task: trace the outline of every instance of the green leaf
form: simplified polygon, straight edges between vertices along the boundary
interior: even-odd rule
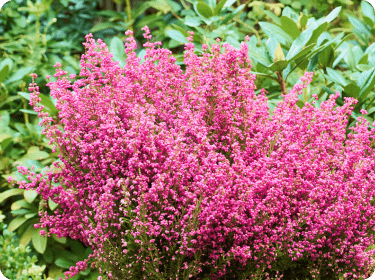
[[[276,16],[273,12],[266,10],[264,10],[264,13],[272,19],[277,25],[281,25],[281,23],[280,18]]]
[[[0,71],[0,83],[3,83],[8,75],[9,73],[9,65],[5,65]]]
[[[350,16],[348,16],[348,18],[350,22],[355,28],[357,31],[361,33],[366,37],[370,36],[371,37],[372,35],[370,31],[366,25],[358,19],[354,17]]]
[[[308,72],[313,72],[315,69],[317,65],[319,57],[319,53],[316,54],[310,59],[307,69]]]
[[[338,7],[336,8],[330,13],[325,17],[324,21],[330,23],[328,22],[332,22],[339,14],[341,10],[341,7]]]
[[[196,6],[197,10],[199,13],[201,15],[206,18],[209,18],[213,16],[214,14],[214,12],[212,10],[206,3],[202,2],[198,2]]]
[[[26,247],[28,245],[31,240],[32,234],[34,227],[34,226],[32,223],[22,235],[19,242],[20,244],[21,245],[22,245]]]
[[[110,51],[111,53],[120,57],[123,57],[125,54],[124,50],[125,50],[124,44],[121,40],[121,39],[117,37],[113,37],[110,43]]]
[[[332,69],[328,67],[326,68],[328,76],[326,75],[324,75],[334,82],[342,86],[343,87],[347,85],[348,83],[345,79],[341,74],[341,73]]]
[[[276,62],[278,61],[285,60],[285,57],[282,49],[280,43],[278,43],[277,47],[274,54],[274,61]]]
[[[33,206],[31,204],[26,201],[27,200],[22,199],[22,200],[15,201],[11,206],[11,210],[17,210],[22,208],[26,208],[29,209]]]
[[[40,230],[34,228],[31,235],[32,235],[32,243],[35,250],[41,254],[43,254],[46,248],[47,242],[47,237],[44,237],[40,235]],[[45,227],[43,230],[47,231]]]
[[[280,20],[282,28],[282,29],[294,39],[296,39],[300,34],[300,32],[297,25],[293,20],[288,17],[284,16],[281,16]]]
[[[8,198],[12,196],[23,194],[24,190],[25,189],[21,189],[15,188],[14,189],[10,189],[5,191],[1,193],[0,194],[0,203],[7,199]]]
[[[362,100],[366,99],[367,95],[373,90],[375,83],[375,68],[372,69],[364,72],[362,72],[357,80],[357,84],[361,89],[361,93],[360,91],[359,95],[358,99]]]
[[[193,27],[200,26],[202,22],[199,17],[186,16],[183,20],[185,25]]]
[[[268,69],[271,71],[279,71],[279,72],[284,70],[288,66],[289,62],[286,60],[279,60],[281,61],[277,61],[272,64],[268,66]]]
[[[357,69],[363,72],[366,71],[370,70],[372,67],[372,66],[365,64],[358,64],[357,67]]]
[[[50,98],[43,94],[39,93],[39,95],[38,95],[41,99],[41,100],[40,104],[49,109],[51,112],[53,116],[59,113],[58,112],[58,111],[52,100]]]
[[[321,34],[325,31],[328,26],[328,24],[329,23],[325,22],[323,23],[313,30],[312,34],[310,38],[306,44],[307,45],[309,45],[313,43],[316,43]]]
[[[19,216],[13,219],[12,220],[9,224],[7,229],[11,232],[12,232],[18,228],[28,220],[28,219],[23,216]]]
[[[50,210],[54,211],[58,206],[58,204],[54,202],[50,199],[48,201],[48,205],[50,209]]]
[[[19,111],[34,115],[38,115],[38,113],[32,110],[26,109],[20,109]]]
[[[1,144],[1,147],[2,151],[6,151],[4,150],[11,144],[13,140],[12,141],[12,137],[10,137],[0,140]]]
[[[100,31],[107,29],[112,28],[114,27],[113,23],[109,22],[101,22],[103,23],[99,23],[95,25],[91,28],[89,32],[92,33]]]
[[[30,66],[26,67],[23,67],[19,69],[19,70],[14,73],[12,77],[4,82],[5,85],[12,83],[12,82],[21,80],[26,76],[30,74],[34,71],[36,67],[34,66]]]
[[[300,17],[300,25],[303,29],[305,27],[308,21],[308,16],[304,14]]]
[[[216,6],[214,9],[214,15],[219,15],[224,6],[227,1],[228,0],[221,0]]]
[[[353,97],[357,99],[358,99],[359,94],[361,90],[361,89],[358,85],[354,84],[349,84],[344,87],[344,93],[345,93],[348,95],[344,97]]]
[[[312,30],[311,29],[307,29],[298,36],[299,37],[295,39],[292,44],[287,55],[286,59],[289,60],[301,51],[301,49],[305,46],[309,46],[305,44],[308,42],[312,34]]]
[[[10,115],[8,111],[4,110],[3,110],[1,111],[0,112],[0,131],[4,128],[9,126],[10,119]],[[0,139],[4,139],[5,137],[4,138],[0,138]],[[1,137],[1,133],[0,135]]]
[[[319,53],[319,62],[325,67],[331,67],[333,62],[332,60],[334,59],[334,51],[332,46],[329,46],[323,50]]]
[[[68,259],[64,258],[57,258],[54,263],[55,263],[55,265],[62,268],[69,269],[71,267],[76,265],[76,263]]]
[[[311,56],[311,55],[310,51],[314,48],[316,44],[313,44],[309,45],[304,48],[299,52],[292,57],[293,58],[288,59],[288,61],[290,61],[291,63],[291,61],[303,59],[306,56]]]
[[[372,21],[372,26],[375,22],[375,16],[374,9],[372,5],[366,1],[361,1],[361,7],[363,15],[367,17]]]
[[[26,155],[28,159],[37,160],[41,160],[45,159],[49,157],[49,154],[47,152],[41,151],[40,151],[39,147],[35,146],[31,146],[28,150]]]
[[[24,197],[27,202],[32,203],[38,195],[38,193],[34,190],[25,190],[24,195]]]
[[[291,43],[293,42],[293,38],[284,31],[283,29],[276,25],[266,22],[259,22],[259,24],[268,37],[275,36],[280,43]]]
[[[189,41],[187,39],[180,31],[176,30],[168,30],[164,33],[166,33],[166,35],[175,40],[181,43],[188,43]]]
[[[66,244],[67,240],[68,239],[64,237],[60,238],[57,237],[56,234],[53,234],[51,235],[54,240],[62,244]]]

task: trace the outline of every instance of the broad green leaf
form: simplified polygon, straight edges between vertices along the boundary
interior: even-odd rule
[[[289,62],[286,60],[279,60],[281,61],[277,61],[272,64],[268,66],[268,69],[271,71],[280,71],[278,72],[282,71],[288,66]]]
[[[307,42],[308,42],[312,35],[312,31],[311,29],[307,29],[298,36],[293,42],[286,57],[287,60],[289,60],[299,53],[302,49],[304,46],[308,46]]]
[[[372,5],[366,1],[361,1],[361,7],[363,15],[367,17],[372,21],[372,26],[375,22],[375,16],[374,9]]]
[[[307,69],[308,72],[313,72],[315,69],[317,65],[319,57],[319,53],[316,54],[310,59]]]
[[[370,31],[366,25],[358,19],[354,17],[350,16],[348,16],[348,18],[350,22],[355,28],[357,31],[361,33],[366,37],[370,36],[371,37],[372,35]]]
[[[303,13],[299,20],[300,25],[303,29],[306,25],[308,20],[308,16],[304,14]]]
[[[329,13],[325,18],[324,21],[330,23],[328,22],[332,22],[339,14],[341,10],[341,7],[338,7],[336,8]]]
[[[224,8],[230,7],[237,1],[235,0],[227,0],[225,4],[224,3]]]
[[[278,44],[275,51],[274,56],[274,60],[275,62],[283,60],[285,60],[285,57],[282,49],[280,44]]]
[[[55,265],[62,268],[69,269],[71,267],[76,265],[76,263],[68,259],[64,258],[60,258],[56,259],[54,263],[55,263]]]
[[[27,200],[22,199],[22,200],[15,201],[11,206],[11,210],[17,210],[23,208],[31,209],[30,208],[32,207],[31,204],[26,201]]]
[[[348,83],[345,79],[340,72],[334,70],[328,67],[326,69],[328,75],[324,75],[334,82],[342,86],[343,87],[347,85]]]
[[[367,71],[373,68],[372,66],[365,64],[358,64],[357,67],[358,70],[363,71],[361,72]]]
[[[250,58],[255,60],[259,63],[266,67],[268,67],[269,64],[273,62],[269,60],[268,61],[268,56],[266,57],[264,56],[249,50],[248,53],[250,57]]]
[[[0,83],[3,83],[8,75],[9,73],[9,65],[5,65],[0,71]]]
[[[45,159],[49,157],[49,154],[47,152],[41,151],[40,151],[39,147],[35,146],[31,146],[28,150],[26,155],[28,159],[36,160],[40,160]]]
[[[8,198],[12,196],[23,194],[24,190],[25,189],[21,189],[15,188],[14,189],[10,189],[5,191],[1,193],[0,194],[0,203],[2,202]]]
[[[333,62],[332,60],[334,59],[334,51],[332,46],[329,46],[323,50],[319,53],[319,62],[325,67],[331,67]]]
[[[30,134],[24,127],[22,123],[18,123],[18,122],[14,124],[15,127],[22,135],[27,136]]]
[[[46,248],[47,242],[47,237],[44,237],[40,235],[40,230],[34,228],[32,232],[32,243],[35,250],[41,254],[43,254]],[[43,230],[47,231],[45,227]]]
[[[367,95],[373,90],[375,83],[375,68],[372,69],[364,72],[362,72],[357,80],[357,84],[361,90],[358,99],[362,100],[366,99]]]
[[[32,110],[24,109],[20,109],[20,111],[26,113],[34,115],[38,115],[38,113]]]
[[[9,126],[10,119],[10,115],[8,111],[7,110],[4,110],[0,111],[0,131],[4,129],[4,128]]]
[[[66,244],[67,240],[68,239],[64,237],[60,238],[57,237],[56,234],[53,234],[51,235],[54,240],[62,244]]]
[[[293,38],[284,31],[283,29],[276,25],[266,22],[259,22],[259,24],[268,37],[275,36],[280,43],[291,43],[293,42]]]
[[[111,53],[120,57],[123,57],[125,54],[124,50],[125,50],[124,44],[121,40],[121,39],[115,36],[115,37],[112,38],[110,44],[110,49]]]
[[[301,59],[311,54],[310,52],[315,46],[315,44],[310,44],[312,45],[309,45],[304,48],[297,53],[292,57],[288,59],[288,61],[292,61]],[[290,53],[288,53],[287,58],[289,54]]]
[[[19,243],[25,246],[26,247],[29,243],[31,240],[32,234],[34,227],[34,226],[32,223],[22,235],[20,239]]]
[[[293,20],[288,17],[284,16],[281,16],[280,20],[282,28],[282,29],[294,39],[296,39],[300,34],[300,32],[297,25]]]
[[[313,30],[312,34],[310,38],[306,44],[307,45],[309,45],[313,43],[316,43],[321,34],[325,31],[328,26],[328,24],[329,23],[325,22],[323,23]],[[309,27],[307,30],[310,29]]]
[[[344,93],[348,94],[347,95],[346,97],[355,97],[353,98],[358,99],[359,94],[361,90],[361,89],[358,85],[354,84],[349,84],[344,87]]]
[[[165,33],[171,38],[181,43],[188,43],[189,41],[187,39],[180,31],[176,30],[167,30]]]
[[[214,15],[219,15],[225,4],[226,4],[227,0],[221,0],[216,6],[214,9]]]
[[[19,216],[11,220],[11,222],[9,224],[7,229],[11,232],[12,232],[18,228],[28,220],[28,219],[23,216]]]
[[[273,59],[275,59],[275,52],[279,44],[276,38],[275,37],[271,37],[267,40],[266,45],[266,47],[269,54],[271,54]]]
[[[9,69],[10,72],[12,70],[13,62],[8,56],[7,58],[6,58],[2,60],[1,59],[0,65],[0,69],[4,69],[2,68],[6,65],[8,65]]]
[[[32,203],[38,195],[38,193],[34,190],[25,190],[24,195],[26,201],[30,203]]]
[[[48,205],[50,209],[50,210],[54,211],[58,206],[58,204],[54,202],[50,199],[48,201]]]
[[[196,6],[197,10],[199,13],[201,15],[206,18],[209,18],[213,16],[214,14],[212,10],[206,3],[202,2],[198,2]]]
[[[340,61],[345,57],[347,53],[349,48],[345,48],[335,60],[332,66],[334,69]]]
[[[13,140],[12,141],[12,137],[7,137],[7,138],[0,140],[1,146],[2,151],[6,151],[4,150],[11,144]],[[6,135],[8,134],[4,134],[2,135]]]
[[[34,66],[30,66],[26,67],[23,67],[16,71],[16,73],[12,74],[14,75],[3,83],[6,85],[12,83],[12,82],[21,80],[26,76],[30,74],[34,71],[36,67]]]
[[[364,54],[358,61],[357,64],[367,64],[368,62],[368,56],[369,56],[368,54]]]
[[[193,27],[200,26],[202,22],[199,17],[186,16],[183,20],[185,25]]]

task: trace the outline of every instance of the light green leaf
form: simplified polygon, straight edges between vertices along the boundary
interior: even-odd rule
[[[47,237],[44,237],[40,235],[40,230],[34,228],[32,232],[32,243],[35,250],[41,254],[43,254],[46,248],[47,242]],[[45,230],[47,232],[46,228],[42,229]]]
[[[19,70],[14,73],[12,77],[4,82],[5,85],[12,83],[12,82],[21,80],[26,76],[30,74],[34,71],[36,67],[34,66],[30,66],[26,67],[23,67],[19,69]]]
[[[293,38],[284,31],[283,29],[276,25],[266,22],[259,22],[259,24],[268,37],[275,36],[280,43],[291,43],[293,42]]]
[[[345,79],[340,72],[334,70],[328,67],[326,68],[328,76],[326,74],[325,76],[332,81],[342,86],[343,87],[345,87],[348,83]]]
[[[185,25],[193,27],[200,26],[202,22],[199,17],[186,16],[184,19],[184,23]]]
[[[288,66],[289,62],[286,60],[279,60],[281,61],[277,61],[272,64],[268,66],[268,69],[271,71],[279,71],[279,72],[284,70]]]
[[[280,18],[276,16],[273,12],[266,10],[264,10],[264,13],[272,19],[277,25],[281,25],[281,23]]]
[[[226,4],[227,0],[221,0],[216,6],[214,9],[214,15],[219,15],[225,4]]]
[[[339,14],[341,10],[341,7],[338,7],[336,8],[330,13],[326,16],[324,21],[330,23],[328,22],[332,22]]]
[[[374,9],[372,5],[366,1],[361,1],[361,7],[363,15],[369,18],[373,23],[371,24],[374,24],[375,22],[375,16]]]
[[[11,210],[17,210],[23,208],[31,209],[30,208],[32,207],[31,204],[26,201],[27,200],[22,199],[22,200],[15,201],[11,206]]]
[[[359,86],[355,84],[349,84],[344,87],[344,93],[345,93],[348,95],[344,97],[355,97],[353,98],[358,99],[359,94],[361,90]]]
[[[34,225],[32,223],[23,234],[20,239],[19,243],[24,246],[26,247],[29,243],[31,241],[33,229],[34,229]]]
[[[68,259],[64,258],[59,258],[57,259],[56,259],[54,263],[55,263],[56,266],[61,267],[66,269],[70,269],[69,268],[76,265],[76,263]]]
[[[54,240],[62,244],[66,244],[67,240],[68,239],[64,237],[60,238],[57,237],[56,234],[53,234],[51,235]]]
[[[366,99],[367,95],[373,90],[375,83],[375,68],[372,69],[364,72],[362,72],[357,80],[357,84],[361,90],[358,99],[362,100]]]
[[[275,51],[274,56],[274,61],[276,62],[278,61],[285,60],[285,57],[282,49],[280,43],[278,43],[278,44]]]
[[[171,38],[181,43],[188,43],[189,41],[187,39],[180,31],[176,30],[167,30],[165,33]]]
[[[3,83],[8,75],[9,73],[9,65],[4,65],[4,66],[0,71],[0,83]]]
[[[307,45],[309,45],[313,43],[316,43],[321,34],[325,31],[328,26],[328,24],[329,23],[325,22],[323,23],[313,30],[312,34],[310,38],[306,44]]]
[[[49,157],[49,154],[47,152],[41,151],[40,151],[39,147],[35,146],[31,146],[28,150],[26,155],[28,159],[36,160],[40,160],[45,159]]]
[[[12,232],[18,228],[28,220],[28,219],[23,216],[19,216],[13,219],[12,220],[9,224],[7,229],[11,232]]]
[[[197,10],[199,13],[201,15],[206,18],[209,18],[213,16],[214,14],[212,10],[206,3],[202,2],[198,2],[196,5]]]
[[[54,211],[58,206],[58,204],[54,202],[50,199],[48,201],[48,205],[50,209],[50,210]]]
[[[297,25],[293,20],[286,16],[281,16],[280,20],[282,28],[282,29],[294,39],[296,39],[300,34],[300,32]]]
[[[7,199],[8,198],[12,196],[23,194],[24,190],[25,189],[21,189],[15,188],[14,189],[10,189],[5,191],[1,193],[0,194],[0,203]]]
[[[307,46],[306,47],[299,51],[299,52],[289,59],[287,60],[291,62],[292,61],[301,59],[310,54],[309,52],[314,48],[316,44],[312,44]]]
[[[303,47],[306,46],[310,45],[312,44],[307,44],[312,35],[312,31],[311,29],[307,29],[299,35],[297,39],[294,40],[290,48],[286,58],[288,60],[295,56],[296,54],[300,52]]]
[[[110,43],[110,51],[111,53],[120,57],[123,57],[125,54],[124,50],[125,50],[124,44],[121,40],[121,39],[117,37],[113,37]]]
[[[25,190],[24,195],[24,197],[27,202],[32,203],[38,195],[38,193],[34,190]]]

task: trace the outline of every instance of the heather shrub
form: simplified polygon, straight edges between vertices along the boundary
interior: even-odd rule
[[[150,43],[149,29],[145,26],[146,50],[145,61],[141,64],[135,53],[137,46],[131,31],[127,31],[125,68],[121,68],[101,40],[94,41],[91,34],[86,36],[86,51],[81,60],[80,79],[63,71],[58,63],[55,76],[58,80],[49,84],[64,129],[59,129],[39,104],[38,87],[35,83],[30,84],[31,104],[42,119],[45,134],[61,151],[60,160],[43,174],[36,174],[23,167],[18,168],[32,183],[20,182],[20,188],[36,190],[46,202],[50,199],[59,205],[53,215],[42,211],[39,227],[49,229],[41,233],[76,238],[92,248],[94,254],[70,269],[66,276],[72,276],[90,265],[98,267],[104,279],[363,279],[371,275],[374,265],[374,220],[374,131],[367,128],[368,122],[363,116],[349,134],[345,133],[346,125],[356,99],[346,98],[343,106],[335,107],[336,93],[318,107],[308,103],[301,109],[296,105],[298,97],[313,79],[309,71],[283,98],[270,117],[265,89],[255,96],[254,75],[250,73],[251,63],[245,42],[238,50],[228,44],[213,44],[211,54],[203,44],[203,56],[196,55],[191,32],[185,47],[184,63],[187,70],[182,70],[169,50],[160,48],[161,42]]]

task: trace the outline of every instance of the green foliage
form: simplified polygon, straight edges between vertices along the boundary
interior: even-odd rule
[[[29,280],[33,280],[46,279],[46,276],[43,277],[43,273],[45,269],[44,265],[40,266],[36,264],[37,260],[37,256],[33,255],[33,256],[30,255],[31,251],[30,247],[19,244],[19,243],[14,233],[10,232],[7,227],[2,221],[5,216],[4,216],[0,210],[0,228],[2,232],[2,235],[0,235],[0,270],[5,277],[9,279]],[[52,280],[51,277],[47,279]]]

